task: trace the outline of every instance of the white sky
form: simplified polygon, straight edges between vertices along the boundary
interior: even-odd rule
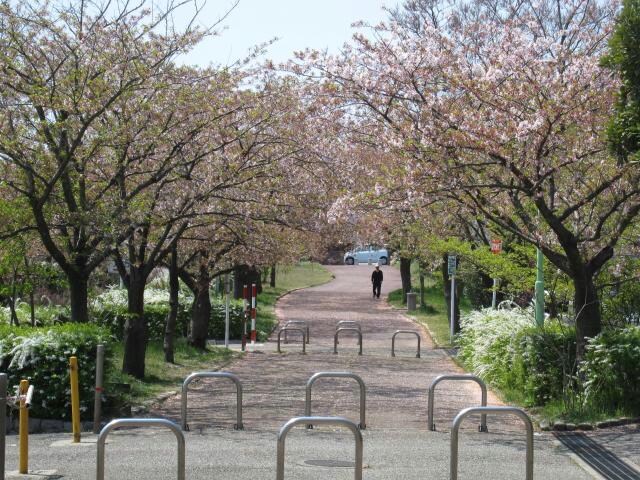
[[[388,14],[381,7],[394,7],[399,0],[240,0],[239,4],[222,23],[226,28],[218,37],[207,39],[185,58],[185,63],[205,66],[210,63],[227,65],[246,57],[252,47],[277,37],[278,41],[270,46],[265,57],[281,63],[292,57],[293,52],[306,48],[327,49],[331,52],[338,52],[340,48],[353,34],[352,23],[361,20],[373,24],[386,19]],[[199,24],[210,27],[233,6],[233,0],[208,0],[199,16]],[[175,18],[179,24],[193,14],[193,6],[181,7]]]

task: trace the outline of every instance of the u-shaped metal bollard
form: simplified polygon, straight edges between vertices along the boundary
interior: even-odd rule
[[[306,331],[306,343],[309,344],[310,342],[310,330],[308,325],[306,321],[298,320],[294,320],[290,321],[287,321],[284,326],[285,328],[288,327],[293,327],[297,326],[305,329]],[[288,343],[287,332],[285,329],[284,343],[286,344]]]
[[[105,453],[105,445],[107,437],[112,430],[124,427],[164,427],[170,429],[174,434],[177,440],[178,452],[177,480],[185,480],[185,438],[179,426],[173,422],[165,419],[116,419],[107,424],[101,431],[98,437],[97,444],[97,469],[96,480],[104,480],[104,473],[105,467],[104,463]]]
[[[358,382],[360,390],[360,422],[357,426],[362,430],[366,429],[366,387],[361,377],[351,372],[318,372],[310,377],[306,385],[305,411],[305,415],[309,417],[311,416],[311,397],[312,387],[316,380],[323,378],[350,378],[354,379]],[[313,428],[310,423],[306,428]]]
[[[342,320],[344,321],[339,321],[336,325],[336,330],[340,328],[344,328],[348,327],[353,328],[357,328],[361,333],[362,329],[360,323],[356,321],[348,320]],[[358,341],[360,345],[360,339]],[[339,344],[339,340],[337,343]]]
[[[337,354],[338,337],[341,332],[349,331],[357,333],[358,337],[359,355],[362,355],[363,348],[362,343],[362,334],[359,328],[351,327],[343,327],[337,329],[334,336],[334,354]]]
[[[415,331],[405,330],[397,330],[392,337],[392,345],[391,356],[395,358],[395,340],[397,335],[402,334],[414,334],[417,338],[417,351],[416,358],[420,358],[421,348],[421,338],[419,333]]]
[[[308,417],[301,417],[293,418],[283,425],[278,433],[277,442],[277,465],[276,480],[284,480],[285,446],[286,437],[289,431],[298,424],[329,425],[344,426],[351,430],[354,435],[355,441],[355,480],[362,480],[363,458],[363,441],[362,434],[355,423],[343,417],[316,417],[310,416]]]
[[[521,418],[525,424],[526,430],[526,480],[533,480],[533,472],[534,462],[533,457],[534,453],[533,446],[533,426],[531,421],[525,412],[520,409],[513,407],[508,407],[492,406],[490,407],[473,407],[467,408],[459,412],[453,422],[451,436],[450,459],[450,480],[457,480],[458,476],[458,447],[459,429],[464,418],[470,415],[479,413],[486,417],[487,414],[510,415],[515,415]]]
[[[0,479],[4,479],[5,475],[6,430],[6,411],[7,389],[7,375],[4,373],[0,373]]]
[[[431,431],[435,431],[436,429],[434,421],[434,400],[435,388],[437,384],[443,381],[472,381],[478,384],[481,389],[481,407],[487,407],[487,389],[485,384],[479,377],[472,375],[442,375],[433,380],[428,390],[428,426]],[[486,415],[482,413],[481,418],[481,424],[479,428],[479,432],[487,432]]]
[[[290,331],[296,331],[301,333],[303,337],[302,348],[303,346],[303,353],[306,353],[306,335],[304,329],[297,327],[285,327],[280,329],[278,333],[277,340],[277,351],[278,353],[282,353],[280,346],[281,346],[281,337],[283,332]]]
[[[183,430],[188,431],[189,429],[187,422],[187,410],[188,388],[189,384],[194,380],[200,378],[227,378],[233,381],[236,385],[237,399],[237,423],[233,426],[237,430],[242,430],[243,428],[242,412],[243,394],[243,388],[240,379],[234,374],[227,372],[194,372],[185,379],[182,386],[181,399],[181,425]]]

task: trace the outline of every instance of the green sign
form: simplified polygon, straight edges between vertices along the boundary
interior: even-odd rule
[[[456,274],[457,262],[457,257],[454,255],[450,254],[449,256],[448,254],[448,276],[452,276]]]

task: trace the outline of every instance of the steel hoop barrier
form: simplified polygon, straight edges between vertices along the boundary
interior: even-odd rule
[[[435,431],[436,429],[434,421],[434,406],[435,388],[437,384],[443,381],[472,381],[478,384],[481,389],[481,407],[487,407],[487,388],[484,382],[479,377],[472,375],[442,375],[434,379],[428,390],[428,426],[431,431]],[[481,424],[479,428],[479,432],[488,432],[486,421],[486,414],[481,414]]]
[[[123,427],[163,427],[167,428],[173,432],[176,437],[178,448],[177,480],[185,480],[185,438],[179,426],[173,422],[165,419],[115,419],[110,422],[103,428],[99,434],[97,442],[97,469],[96,480],[104,480],[104,474],[105,466],[104,462],[105,454],[105,445],[107,437],[112,430]]]
[[[302,348],[303,346],[303,353],[306,353],[306,335],[304,329],[297,327],[284,327],[279,330],[277,338],[277,352],[282,354],[281,347],[281,337],[283,332],[290,331],[296,331],[301,333],[303,337]]]
[[[362,480],[363,458],[363,441],[362,434],[355,423],[343,417],[316,417],[312,416],[308,417],[300,417],[292,418],[281,427],[277,437],[277,465],[276,480],[284,480],[285,446],[286,437],[290,430],[297,425],[302,424],[343,426],[351,430],[354,435],[355,441],[355,480]]]
[[[346,327],[350,327],[357,328],[360,332],[362,331],[360,323],[356,321],[350,320],[342,320],[344,321],[339,321],[336,325],[336,330],[339,328]],[[360,338],[358,341],[360,342]]]
[[[181,393],[181,426],[184,431],[190,431],[187,422],[187,410],[188,388],[189,384],[196,379],[201,378],[227,378],[233,381],[236,386],[237,400],[236,410],[237,422],[234,426],[234,429],[239,430],[244,430],[242,415],[243,393],[242,383],[237,376],[229,372],[193,372],[183,382]]]
[[[310,377],[306,385],[305,414],[307,417],[311,417],[311,399],[312,387],[316,380],[323,378],[352,378],[358,382],[360,391],[360,422],[357,427],[362,430],[366,429],[366,387],[364,382],[361,377],[356,374],[349,372],[318,372]],[[306,428],[312,428],[312,424],[308,424]]]
[[[353,327],[343,327],[337,329],[334,336],[334,354],[337,354],[338,337],[341,332],[349,331],[356,332],[358,335],[359,355],[362,355],[363,348],[362,343],[362,335],[361,331],[357,328]]]
[[[310,330],[308,325],[306,321],[298,320],[295,320],[291,321],[287,321],[283,327],[287,327],[292,326],[290,327],[299,326],[306,329],[306,343],[309,344],[310,342]],[[287,333],[285,330],[285,334],[284,343],[287,344],[288,342]]]
[[[395,358],[395,339],[398,334],[414,334],[417,338],[417,351],[416,358],[420,358],[421,348],[421,338],[419,333],[415,331],[405,330],[397,330],[392,337],[392,345],[391,356]]]
[[[6,415],[7,393],[7,385],[8,381],[6,373],[0,373],[0,479],[5,479],[5,473],[6,437]]]
[[[522,419],[526,428],[526,480],[533,480],[534,461],[533,458],[534,453],[533,444],[533,426],[531,420],[525,412],[518,408],[512,407],[491,406],[489,407],[469,407],[459,412],[453,422],[451,436],[450,459],[450,480],[457,480],[458,476],[458,447],[459,429],[463,419],[469,415],[480,413],[485,416],[488,414],[509,415],[515,415]]]

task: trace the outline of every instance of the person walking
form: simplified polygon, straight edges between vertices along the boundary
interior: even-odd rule
[[[374,271],[372,272],[371,279],[373,287],[373,297],[380,298],[381,285],[383,280],[383,273],[380,269],[379,265],[376,265]]]

